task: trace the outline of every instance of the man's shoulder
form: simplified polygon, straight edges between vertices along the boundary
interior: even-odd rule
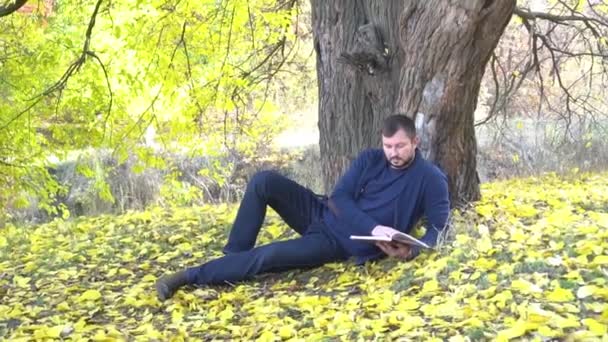
[[[384,153],[382,149],[374,148],[370,148],[362,150],[359,154],[357,158],[373,160],[374,159],[379,159],[383,157],[384,157]]]

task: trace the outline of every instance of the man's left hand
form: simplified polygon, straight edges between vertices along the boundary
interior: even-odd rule
[[[380,248],[383,252],[389,256],[398,258],[403,260],[407,260],[411,256],[412,248],[406,244],[390,242],[378,241],[380,242],[376,242],[376,246]]]

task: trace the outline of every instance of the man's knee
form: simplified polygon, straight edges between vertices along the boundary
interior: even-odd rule
[[[283,247],[280,243],[272,243],[262,247],[256,251],[252,257],[254,261],[256,269],[260,272],[267,272],[282,268],[285,261],[289,259],[290,256],[285,254],[285,251]]]
[[[259,171],[253,175],[249,182],[248,187],[256,191],[261,194],[262,193],[267,193],[268,185],[281,176],[277,172],[269,170]]]

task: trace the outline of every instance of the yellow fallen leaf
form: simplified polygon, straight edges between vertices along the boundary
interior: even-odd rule
[[[69,311],[70,309],[70,308],[66,301],[59,303],[56,307],[57,310],[62,311]]]
[[[15,275],[13,279],[13,282],[19,287],[24,288],[29,287],[29,283],[31,280],[31,278],[27,277],[23,277],[16,275]]]
[[[218,316],[222,321],[226,321],[232,319],[234,316],[234,312],[233,312],[231,307],[228,307],[218,314]]]
[[[450,337],[448,341],[451,342],[464,342],[468,340],[461,335],[456,335],[451,337]]]
[[[429,280],[424,283],[421,291],[420,294],[429,294],[437,292],[439,288],[439,284],[437,280]]]
[[[428,342],[443,342],[445,341],[440,338],[436,337],[429,337],[429,338],[425,340]]]
[[[74,324],[74,328],[76,331],[80,331],[81,330],[87,325],[86,320],[84,317],[82,317]]]
[[[538,328],[537,331],[539,334],[545,337],[558,337],[562,335],[564,333],[560,330],[557,330],[547,326],[545,325]]]
[[[542,293],[542,289],[537,285],[530,282],[524,279],[516,279],[511,282],[511,288],[512,288],[524,294],[538,293]]]
[[[482,257],[481,257],[474,262],[474,266],[478,269],[487,270],[492,269],[496,266],[496,262],[497,263],[495,259],[489,259]]]
[[[583,234],[595,234],[599,229],[599,227],[598,226],[590,225],[584,225],[586,226],[581,226],[577,228],[578,231]]]
[[[97,290],[88,290],[84,292],[78,299],[79,302],[88,301],[94,301],[100,298],[101,298],[101,293]]]
[[[596,286],[592,285],[586,285],[588,286],[583,286],[578,289],[576,294],[577,298],[582,299],[591,296],[595,293],[596,293],[598,289]]]
[[[96,333],[90,338],[94,341],[104,342],[108,341],[108,337],[103,329],[100,329],[96,331]],[[112,340],[111,338],[110,340]]]
[[[572,279],[583,282],[583,280],[581,276],[579,271],[575,270],[573,271],[571,271],[564,275],[564,278],[568,279]]]
[[[278,331],[278,335],[283,339],[287,339],[291,338],[296,335],[296,330],[291,325],[289,326],[281,326]]]
[[[608,255],[599,255],[595,257],[592,262],[593,265],[608,265]]]
[[[589,328],[589,330],[598,336],[606,336],[608,333],[608,325],[604,324],[601,323],[594,319],[590,318],[585,318],[587,319],[582,319],[581,322]]]
[[[589,303],[585,303],[585,305],[586,309],[591,311],[592,312],[596,313],[600,313],[604,312],[606,316],[605,317],[607,323],[608,321],[608,303],[595,302],[591,302]]]
[[[168,240],[171,244],[173,244],[178,241],[181,240],[185,239],[184,235],[182,234],[176,234],[169,237]]]
[[[514,325],[507,329],[499,331],[495,339],[500,342],[506,342],[512,339],[523,336],[526,332],[526,322],[522,321],[517,321]]]
[[[553,251],[554,250],[560,251],[564,248],[565,244],[564,241],[555,241],[551,240],[550,242],[549,240],[549,245]]]
[[[46,327],[40,327],[42,328],[38,328],[33,331],[33,335],[34,339],[38,340],[42,340],[48,338],[47,332],[48,328]]]
[[[578,327],[580,326],[580,322],[578,321],[577,317],[571,316],[569,316],[565,318],[561,316],[557,315],[556,314],[550,322],[549,325],[555,326],[562,329]]]
[[[546,297],[549,301],[556,302],[565,302],[570,301],[574,299],[574,295],[573,295],[571,290],[562,288],[561,287],[557,287],[552,291],[548,293]]]
[[[146,323],[141,325],[136,329],[133,331],[140,332],[141,332],[145,334],[147,338],[146,340],[157,339],[162,340],[164,339],[162,334],[157,330],[156,329],[152,323]]]
[[[132,277],[133,273],[131,270],[125,268],[121,268],[118,270],[118,274],[121,275],[131,275]]]
[[[181,309],[176,309],[171,312],[171,322],[175,324],[178,324],[182,322],[183,321],[184,313]]]
[[[124,339],[124,337],[123,333],[122,333],[116,329],[116,327],[112,325],[105,327],[107,334],[107,335],[115,338],[119,338]]]
[[[530,236],[526,231],[525,233],[522,229],[515,227],[511,227],[510,230],[510,236],[511,234],[510,240],[519,243],[526,243],[530,241]]]
[[[495,207],[491,204],[485,204],[483,205],[477,205],[475,208],[477,212],[477,213],[486,218],[490,218],[493,216],[495,209]]]
[[[492,297],[491,300],[496,302],[496,306],[500,308],[501,309],[505,308],[507,303],[511,301],[513,298],[512,292],[509,290],[505,290]]]
[[[554,314],[552,312],[544,310],[537,304],[533,304],[528,307],[526,311],[527,315],[527,320],[528,322],[537,323],[545,323],[549,321],[550,321]]]
[[[275,335],[271,332],[267,330],[268,331],[264,331],[256,340],[256,341],[261,342],[273,342],[276,340]]]
[[[485,253],[491,250],[493,246],[492,243],[492,238],[491,240],[489,236],[484,236],[476,242],[475,243],[475,248],[479,251],[483,253]]]
[[[470,240],[471,240],[470,236],[463,234],[457,234],[455,238],[454,245],[457,246],[463,246],[467,245]]]
[[[142,278],[142,282],[152,282],[156,281],[157,277],[155,275],[151,274],[148,274]]]
[[[192,250],[192,246],[191,244],[187,242],[184,242],[176,246],[176,249],[180,251],[181,252],[187,252]]]
[[[396,305],[395,309],[399,311],[406,311],[415,310],[419,308],[420,304],[415,298],[407,297],[406,298],[402,298]]]
[[[47,337],[54,338],[59,338],[64,328],[64,325],[56,325],[58,326],[51,327],[47,329],[46,333]]]
[[[61,250],[57,252],[57,256],[64,261],[70,261],[75,255],[75,254],[68,251],[63,251]]]
[[[574,341],[598,341],[598,340],[593,332],[586,330],[579,330],[568,335],[569,340]]]

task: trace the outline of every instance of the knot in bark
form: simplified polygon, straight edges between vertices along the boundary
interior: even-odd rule
[[[358,69],[371,75],[387,70],[389,62],[388,53],[380,33],[374,25],[370,23],[359,27],[355,33],[353,46],[347,52],[343,52],[338,60],[339,62],[357,67]]]

